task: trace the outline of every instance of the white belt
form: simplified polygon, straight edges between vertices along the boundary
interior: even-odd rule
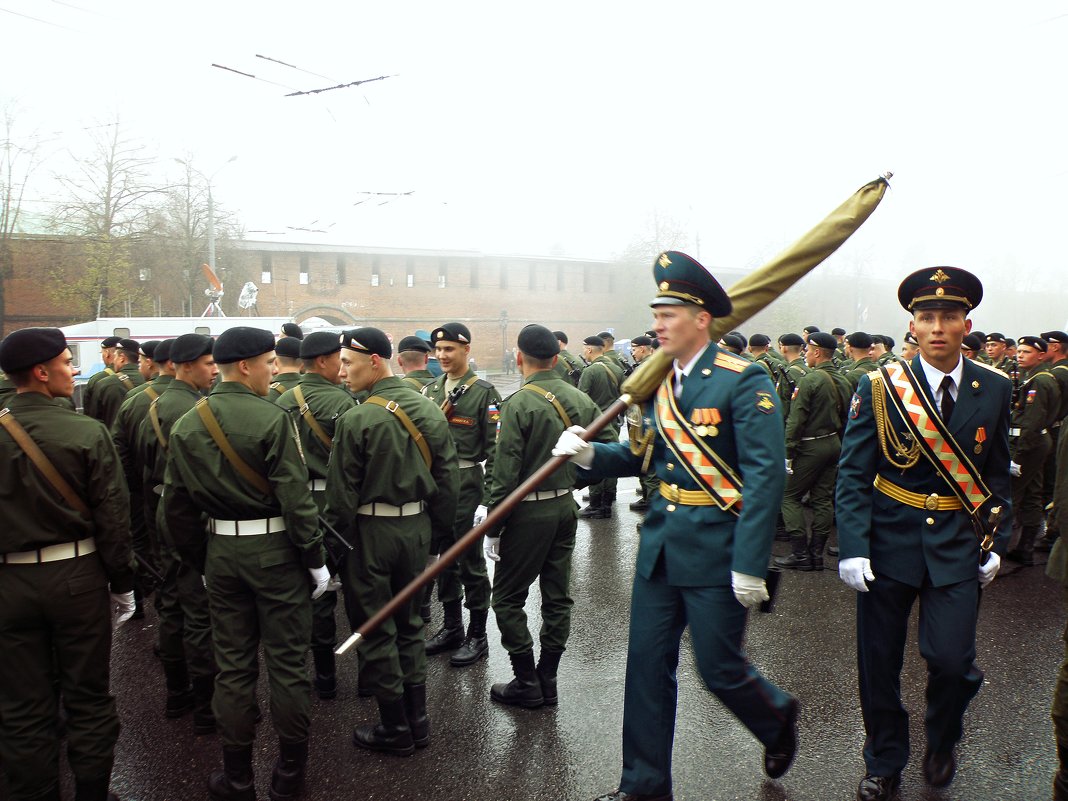
[[[458,464],[460,469],[464,469],[476,467],[478,463],[469,460],[463,459],[458,459]]]
[[[375,502],[359,506],[356,511],[357,515],[391,517],[401,517],[417,515],[425,509],[425,501],[415,501],[398,506],[381,502]]]
[[[1018,427],[1009,427],[1009,437],[1019,437],[1021,434],[1021,429]],[[1048,434],[1048,429],[1043,429],[1038,433],[1044,434]]]
[[[564,489],[537,491],[529,494],[522,499],[523,502],[538,501],[547,500],[557,498],[570,493],[573,491],[569,488]]]
[[[0,555],[3,564],[35,564],[65,560],[90,554],[96,551],[95,541],[92,536],[79,541],[53,545],[31,551],[11,553]]]
[[[283,517],[274,517],[267,519],[237,520],[228,520],[209,518],[209,530],[214,534],[230,536],[250,536],[281,532],[285,531],[285,521]]]
[[[315,492],[326,491],[326,479],[313,479],[308,482],[308,490]]]
[[[800,441],[812,441],[837,436],[837,432],[831,432],[826,434],[817,436],[806,437],[802,437]]]

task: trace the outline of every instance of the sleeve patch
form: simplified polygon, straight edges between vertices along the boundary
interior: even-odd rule
[[[757,410],[765,414],[770,414],[775,410],[776,406],[771,393],[766,391],[756,391],[756,406]]]
[[[861,404],[861,398],[858,394],[854,393],[850,403],[850,419],[856,419],[859,415]]]

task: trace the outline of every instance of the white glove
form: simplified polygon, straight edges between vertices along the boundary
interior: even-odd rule
[[[765,580],[763,579],[732,571],[732,588],[738,602],[748,609],[752,608],[769,599],[769,595],[767,591]]]
[[[473,519],[473,526],[477,526],[484,521],[488,513],[488,508],[484,505],[480,504],[476,508]]]
[[[1011,476],[1016,477],[1021,477],[1021,469],[1020,465],[1013,461],[1010,461],[1010,471]]]
[[[124,593],[111,593],[112,615],[112,622],[113,630],[116,630],[127,621],[132,618],[135,611],[135,602],[134,593],[132,590]]]
[[[853,557],[839,560],[839,570],[840,578],[851,588],[859,592],[869,592],[866,581],[874,581],[875,577],[871,569],[871,564],[869,558],[859,557]]]
[[[325,593],[330,579],[329,569],[325,566],[317,568],[309,568],[310,575],[315,586],[311,593],[312,600],[317,599]]]
[[[577,465],[584,468],[588,468],[592,465],[594,457],[594,450],[589,443],[583,440],[580,435],[585,433],[585,429],[579,426],[572,426],[562,433],[552,451],[553,456],[567,456]]]
[[[785,459],[785,471],[787,475],[793,475],[794,472],[792,466],[793,459]]]
[[[484,538],[483,547],[484,553],[487,559],[496,562],[500,561],[499,549],[500,543],[500,537],[490,537],[488,536]]]
[[[981,588],[984,588],[993,581],[1000,567],[1001,561],[999,555],[990,550],[988,559],[985,564],[980,564],[978,570],[978,579]]]
[[[326,592],[336,592],[342,590],[343,586],[340,577],[337,575],[331,575],[326,587]]]

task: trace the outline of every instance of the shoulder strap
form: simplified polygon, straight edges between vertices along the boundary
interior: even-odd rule
[[[821,374],[829,383],[835,400],[835,404],[839,419],[839,426],[841,426],[844,416],[844,409],[843,400],[837,384],[828,372],[817,368],[813,371]]]
[[[149,408],[148,415],[160,446],[166,451],[168,447],[168,441],[162,430],[157,407],[158,397],[152,401]]]
[[[364,402],[380,406],[393,414],[409,433],[419,450],[427,467],[430,468],[432,464],[432,458],[428,444],[423,435],[396,401],[388,401],[380,396],[372,395]]]
[[[238,473],[263,494],[270,495],[271,491],[269,483],[265,477],[255,472],[237,453],[233,448],[219,424],[208,403],[208,398],[201,398],[196,402],[195,407],[208,432],[224,455]]]
[[[62,476],[36,443],[14,417],[9,409],[5,408],[0,413],[0,423],[48,481],[71,507],[87,518],[91,516],[91,512],[82,498],[78,496],[70,485]]]
[[[298,385],[293,388],[294,396],[299,405],[299,411],[301,415],[315,434],[326,447],[328,450],[332,449],[332,439],[328,436],[312,413],[309,406],[304,397],[301,387]]]
[[[410,385],[418,391],[421,391],[424,385],[417,379],[407,376],[405,376],[402,380]]]
[[[128,375],[122,372],[118,372],[114,374],[127,391],[133,388],[132,382]]]
[[[113,368],[109,367],[105,367],[104,371],[102,371],[108,375],[114,375],[117,373],[116,372]]]
[[[613,392],[619,392],[619,383],[614,373],[607,363],[603,362],[598,362],[605,370],[609,377],[613,388]]]
[[[153,402],[159,397],[159,393],[150,385],[146,385],[144,392],[148,395]]]
[[[570,418],[566,411],[558,399],[556,395],[533,383],[527,383],[522,386],[521,389],[532,391],[542,396],[553,405],[564,424],[565,430],[571,427],[572,423]]]
[[[271,383],[270,383],[269,387],[279,393],[284,393],[286,388],[280,381],[276,381]]]

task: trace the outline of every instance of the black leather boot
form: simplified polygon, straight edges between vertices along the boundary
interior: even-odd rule
[[[548,650],[543,648],[536,669],[536,673],[541,687],[544,704],[554,706],[558,704],[557,685],[557,676],[558,668],[563,652]]]
[[[1039,531],[1039,526],[1024,526],[1021,531],[1021,535],[1016,548],[1006,555],[1005,559],[1017,562],[1024,566],[1034,566],[1034,543]]]
[[[320,700],[332,700],[336,698],[337,694],[335,654],[331,646],[314,646],[312,650],[313,660],[315,671],[314,688]]]
[[[465,637],[465,633],[462,621],[462,603],[459,599],[443,603],[444,615],[443,627],[426,641],[426,655],[429,656],[458,649],[463,643]]]
[[[209,793],[212,801],[255,801],[255,790],[252,766],[252,745],[240,747],[223,747],[223,770],[213,772],[208,782]]]
[[[810,569],[814,571],[822,571],[824,567],[824,550],[827,539],[827,535],[819,535],[813,534],[809,551]]]
[[[430,741],[430,727],[426,707],[426,684],[404,686],[404,703],[406,716],[414,745],[418,748],[426,747]]]
[[[177,719],[191,712],[194,708],[194,697],[189,678],[186,663],[182,661],[169,660],[164,662],[164,668],[167,693],[165,712],[166,717],[170,719]]]
[[[214,675],[194,677],[192,681],[194,701],[193,720],[193,729],[195,735],[206,735],[215,733],[216,727],[216,721],[212,709],[212,704],[214,689]]]
[[[109,783],[109,776],[92,780],[75,779],[75,801],[118,801],[118,797],[108,791]],[[44,796],[45,801],[52,799],[59,801],[60,797],[57,786],[54,796]]]
[[[467,635],[459,649],[450,657],[450,665],[458,667],[468,666],[488,656],[488,639],[486,633],[486,625],[488,617],[488,610],[470,610],[470,620]]]
[[[354,728],[354,744],[363,748],[399,756],[409,756],[414,753],[415,747],[405,708],[404,696],[391,700],[377,699],[381,721],[378,725],[368,724]]]
[[[507,704],[531,709],[541,707],[544,703],[544,698],[535,666],[533,652],[529,651],[521,654],[509,654],[515,676],[510,682],[493,684],[491,688],[491,696],[492,700]]]
[[[272,801],[288,801],[298,796],[303,788],[303,783],[308,757],[308,744],[307,740],[288,743],[279,741],[279,756],[275,763],[268,795]]]
[[[432,599],[435,582],[432,581],[426,585],[424,594],[421,601],[420,608],[420,615],[425,625],[429,625],[431,620],[432,604]]]
[[[773,562],[774,566],[783,569],[796,569],[804,571],[812,571],[812,566],[808,551],[806,535],[794,533],[791,537],[792,553],[783,557],[774,557]]]

